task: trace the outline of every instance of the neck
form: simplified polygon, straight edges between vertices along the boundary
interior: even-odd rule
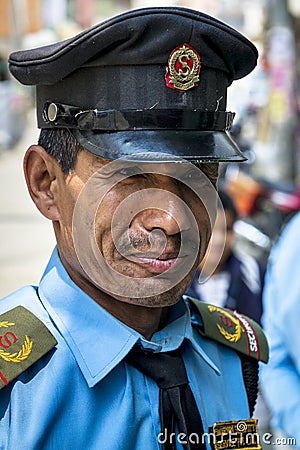
[[[142,335],[147,339],[151,339],[152,335],[163,327],[168,313],[168,308],[150,308],[126,303],[111,297],[106,298],[105,293],[98,302],[98,303],[110,313],[119,320]]]
[[[138,332],[147,339],[150,339],[155,332],[163,328],[169,308],[160,308],[162,307],[154,308],[141,306],[125,302],[119,299],[116,299],[101,291],[97,290],[96,295],[90,292],[89,295],[101,306],[117,319]]]
[[[108,311],[114,317],[129,327],[137,331],[147,339],[150,339],[155,332],[163,328],[169,309],[168,307],[150,307],[137,305],[124,300],[115,298],[99,289],[88,280],[80,275],[65,264],[64,264],[71,278],[76,285],[87,294],[102,307]]]
[[[143,335],[146,339],[150,339],[155,332],[163,328],[168,314],[169,308],[168,306],[149,307],[148,305],[137,305],[133,299],[113,297],[108,293],[101,290],[96,286],[87,278],[81,273],[70,265],[64,256],[64,253],[59,251],[60,258],[62,263],[70,277],[77,286],[113,316],[121,322]]]

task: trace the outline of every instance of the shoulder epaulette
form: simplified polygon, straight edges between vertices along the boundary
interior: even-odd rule
[[[248,317],[229,309],[223,308],[188,297],[187,299],[192,311],[192,323],[198,327],[200,333],[205,336],[232,348],[241,353],[257,360],[267,363],[269,354],[267,339],[260,325]],[[200,315],[200,321],[197,321],[197,317],[193,318],[193,314]]]
[[[0,315],[0,389],[6,386],[48,352],[58,343],[45,325],[35,315],[22,306],[18,306]]]

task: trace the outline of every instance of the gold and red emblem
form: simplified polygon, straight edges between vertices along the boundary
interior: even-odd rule
[[[177,90],[183,92],[188,90],[198,85],[199,80],[200,68],[200,57],[196,50],[187,44],[183,44],[173,50],[170,55],[168,61],[168,65],[166,77],[166,83],[169,88]]]
[[[228,341],[236,344],[245,337],[246,341],[249,355],[253,354],[257,355],[257,359],[261,358],[260,357],[260,350],[257,336],[253,326],[247,318],[236,311],[232,311],[212,305],[208,305],[208,309],[211,313],[215,313],[218,315],[219,323],[215,323],[218,329],[220,334]]]
[[[18,306],[0,315],[0,389],[6,386],[17,377],[54,347],[58,343],[54,337],[43,323],[27,309],[21,306]]]

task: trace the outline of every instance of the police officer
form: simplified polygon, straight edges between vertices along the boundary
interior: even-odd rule
[[[13,53],[9,58],[10,72],[23,84],[36,85],[37,117],[41,132],[38,145],[33,145],[27,150],[24,161],[25,176],[32,200],[43,215],[52,221],[57,243],[38,287],[24,287],[1,302],[0,377],[0,447],[4,449],[106,449],[203,449],[212,444],[218,449],[220,437],[230,446],[230,432],[255,430],[255,420],[250,419],[251,396],[242,376],[245,361],[267,360],[266,341],[254,323],[231,312],[205,305],[205,309],[183,296],[207,247],[216,211],[216,182],[219,161],[240,161],[245,159],[228,134],[234,114],[226,111],[226,90],[233,80],[247,75],[256,65],[258,51],[246,38],[220,21],[196,11],[173,7],[134,10],[108,20],[70,39],[41,48]]]

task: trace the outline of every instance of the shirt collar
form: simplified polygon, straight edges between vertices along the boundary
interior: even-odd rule
[[[39,290],[39,296],[73,354],[89,386],[92,387],[108,374],[128,353],[138,340],[144,347],[154,351],[172,351],[179,347],[185,338],[193,342],[192,329],[189,310],[185,302],[181,301],[172,308],[167,325],[161,330],[153,335],[151,341],[146,340],[141,334],[122,323],[110,314],[80,289],[69,277],[59,258],[56,247],[41,279]],[[208,364],[216,370],[214,364],[202,349],[197,348],[196,350]]]

